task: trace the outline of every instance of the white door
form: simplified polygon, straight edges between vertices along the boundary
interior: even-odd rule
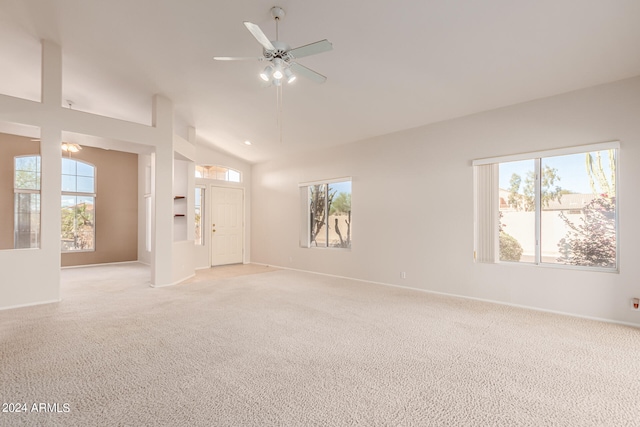
[[[243,189],[219,187],[211,187],[211,199],[212,225],[211,234],[211,265],[214,266],[239,263],[243,263]]]

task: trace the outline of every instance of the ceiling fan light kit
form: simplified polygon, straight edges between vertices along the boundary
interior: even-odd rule
[[[282,60],[279,58],[275,58],[273,68],[274,66],[273,78],[279,80],[284,76],[282,69],[283,69]]]
[[[268,61],[269,63],[259,75],[262,80],[280,88],[284,79],[288,83],[294,82],[300,75],[318,83],[326,82],[326,77],[296,62],[296,59],[332,50],[332,44],[327,39],[292,49],[288,44],[278,40],[278,23],[285,15],[285,11],[280,7],[276,6],[270,9],[276,24],[276,40],[271,41],[257,25],[245,20],[244,25],[263,48],[263,56],[258,58],[252,57],[214,57],[214,59],[226,61],[235,60],[251,60]]]
[[[82,148],[79,144],[71,143],[67,143],[65,142],[61,144],[61,150],[70,153],[76,153],[83,149]]]
[[[265,82],[269,82],[273,73],[273,67],[270,65],[266,67],[265,68],[260,74],[260,76]]]
[[[297,77],[296,76],[290,69],[291,68],[286,68],[284,71],[285,76],[287,79],[287,83],[291,83],[296,80]]]

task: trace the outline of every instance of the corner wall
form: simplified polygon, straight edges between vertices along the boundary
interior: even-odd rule
[[[640,325],[640,312],[629,309],[629,298],[640,296],[640,244],[640,222],[636,219],[640,206],[640,196],[635,188],[640,179],[640,82],[639,77],[366,140],[309,154],[292,156],[253,166],[252,172],[252,231],[251,246],[253,262],[336,275],[572,314]],[[473,159],[587,144],[612,140],[620,140],[619,189],[620,274],[525,265],[481,264],[473,263]],[[299,248],[298,235],[300,217],[298,182],[353,176],[353,246],[351,252]],[[402,271],[406,272],[406,279],[399,278]]]
[[[0,264],[3,274],[0,284],[0,309],[46,303],[60,300],[60,268],[61,264],[60,245],[61,144],[63,134],[76,136],[84,135],[99,146],[106,143],[105,149],[124,146],[135,152],[151,154],[156,166],[154,180],[159,190],[154,193],[152,239],[151,280],[153,285],[165,285],[171,283],[173,254],[172,233],[167,231],[172,229],[173,205],[172,187],[173,137],[173,103],[162,95],[154,95],[152,103],[152,126],[105,117],[63,107],[62,96],[62,52],[60,46],[48,40],[42,40],[42,66],[41,103],[0,94],[0,127],[30,129],[22,135],[36,137],[35,128],[39,128],[42,175],[41,202],[41,249],[12,250],[0,251]]]

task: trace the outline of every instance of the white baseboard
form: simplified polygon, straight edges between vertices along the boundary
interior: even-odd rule
[[[195,277],[195,273],[171,283],[158,285],[152,284],[150,284],[150,287],[155,288],[160,288],[178,285],[179,284],[191,278]]]
[[[110,266],[126,264],[132,264],[137,263],[145,265],[149,265],[137,260],[133,260],[135,261],[131,261],[113,262],[107,263],[87,264],[71,266],[61,266],[61,269],[88,268],[86,267],[89,267]]]
[[[640,324],[620,321],[592,316],[582,315],[560,311],[547,309],[500,301],[443,292],[428,290],[393,284],[373,281],[331,274],[317,272],[269,264],[255,263],[254,264],[294,271],[307,273],[350,280],[377,285],[386,286],[416,291],[445,296],[490,303],[518,308],[561,315],[571,317],[584,319],[614,324],[628,326],[636,328],[640,328]]]
[[[15,305],[4,307],[0,307],[0,311],[13,309],[20,308],[30,307],[35,306],[48,304],[61,302],[62,300],[63,299],[59,299],[55,300],[50,300],[38,302],[22,304]]]

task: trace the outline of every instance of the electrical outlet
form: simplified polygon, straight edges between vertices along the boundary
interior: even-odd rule
[[[401,272],[401,277],[402,279],[406,279],[406,272]]]

